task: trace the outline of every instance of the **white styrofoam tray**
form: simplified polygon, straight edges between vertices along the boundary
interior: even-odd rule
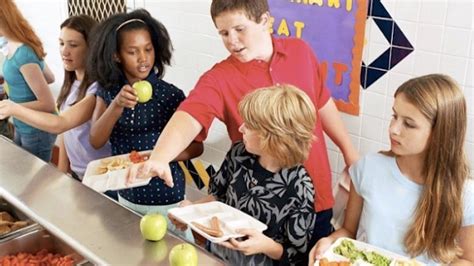
[[[118,190],[128,188],[143,186],[147,185],[150,182],[151,178],[143,178],[136,179],[136,181],[130,184],[127,184],[126,179],[128,168],[116,170],[109,171],[103,174],[98,174],[98,170],[101,165],[103,160],[107,160],[119,158],[129,160],[129,153],[120,155],[108,157],[92,161],[88,163],[82,182],[85,185],[99,192],[104,192],[108,190]],[[140,151],[140,155],[150,154],[151,151]]]
[[[168,213],[175,217],[179,221],[186,224],[196,232],[200,234],[212,242],[216,243],[225,241],[231,238],[236,238],[244,236],[235,232],[236,229],[251,228],[262,232],[267,229],[267,226],[253,217],[237,209],[218,201],[213,201],[207,203],[195,204],[184,207],[178,207],[168,210]],[[209,226],[212,216],[216,216],[220,221],[220,225],[223,232],[223,237],[213,237],[196,227],[190,222],[196,222],[205,226]]]
[[[342,241],[347,240],[353,242],[356,248],[360,250],[369,251],[373,251],[387,258],[391,259],[390,266],[397,266],[401,262],[408,263],[412,263],[412,265],[426,265],[424,264],[410,259],[406,257],[384,249],[371,245],[367,243],[348,238],[343,237],[336,240],[324,253],[323,258],[327,258],[329,262],[330,261],[349,261],[349,259],[341,255],[334,253],[334,248],[338,247],[342,242]],[[373,265],[373,264],[360,260],[358,260],[350,264],[353,265]],[[315,262],[314,266],[319,266],[319,260]]]

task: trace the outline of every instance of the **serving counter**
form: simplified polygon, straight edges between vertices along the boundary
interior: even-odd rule
[[[156,242],[147,241],[142,238],[139,227],[140,216],[102,195],[92,190],[57,170],[57,169],[18,147],[8,139],[0,136],[0,196],[48,231],[68,245],[92,264],[131,265],[140,265],[151,264],[168,265],[168,254],[172,247],[185,241],[168,232],[163,240]],[[224,263],[196,245],[199,265],[222,265]]]

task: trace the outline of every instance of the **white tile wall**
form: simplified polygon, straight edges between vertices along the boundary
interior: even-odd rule
[[[473,23],[473,2],[470,0],[456,0],[452,1],[446,1],[448,4],[446,21],[445,25],[448,26],[463,28],[468,29],[472,29]]]
[[[474,70],[473,65],[474,67],[474,59],[470,58],[469,58],[468,62],[468,66],[466,70],[465,77],[466,77],[465,82],[464,81],[465,86],[473,86],[474,84]]]
[[[396,2],[395,8],[395,12],[396,16],[392,13],[392,17],[396,19],[411,21],[418,22],[420,8],[423,1],[415,1],[399,0],[394,2]]]
[[[467,111],[468,115],[473,116],[474,114],[474,87],[472,86],[466,86],[464,89],[464,94],[466,99],[467,105]]]
[[[446,18],[447,8],[447,2],[445,1],[422,1],[421,6],[419,20],[418,22],[422,23],[439,25],[443,25]]]
[[[443,43],[443,50],[442,48],[443,53],[456,56],[469,57],[469,46],[472,33],[472,30],[456,28],[446,27],[444,34]]]
[[[367,91],[365,96],[364,107],[362,114],[372,116],[378,118],[383,118],[384,114],[383,109],[380,108],[381,104],[385,103],[385,98],[386,96],[381,94],[369,91]]]
[[[442,47],[443,41],[443,37],[444,27],[440,25],[421,24],[418,25],[418,29],[416,43],[416,49],[430,52],[436,52],[436,53],[440,52]]]
[[[440,73],[444,73],[449,75],[459,82],[460,84],[464,84],[465,79],[466,75],[466,70],[468,66],[468,61],[469,61],[467,57],[459,57],[447,55],[442,55],[441,57],[440,68]]]
[[[415,47],[414,55],[415,57],[415,67],[414,72],[415,76],[424,75],[431,73],[434,73],[439,72],[441,56],[441,53],[427,52],[421,50],[417,51]]]

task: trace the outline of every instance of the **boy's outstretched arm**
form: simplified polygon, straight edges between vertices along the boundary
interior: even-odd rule
[[[163,130],[154,148],[149,160],[143,163],[131,166],[128,175],[128,181],[131,182],[137,178],[144,178],[152,176],[158,176],[165,181],[168,186],[173,186],[173,182],[169,165],[170,162],[181,158],[177,157],[188,147],[203,128],[201,124],[196,119],[186,112],[182,111],[176,111]]]

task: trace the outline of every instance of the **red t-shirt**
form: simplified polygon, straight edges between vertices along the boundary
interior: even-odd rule
[[[320,67],[315,55],[309,45],[300,39],[288,38],[273,38],[274,51],[270,63],[259,60],[243,63],[231,56],[219,63],[202,75],[194,89],[180,106],[178,110],[185,111],[198,120],[203,127],[202,131],[195,140],[203,141],[206,137],[214,117],[220,120],[227,126],[228,133],[233,143],[242,139],[242,134],[237,130],[243,121],[238,113],[238,103],[246,94],[258,88],[281,84],[291,84],[305,91],[318,109],[322,108],[330,98],[330,93],[321,78]],[[317,211],[331,209],[334,203],[332,192],[331,174],[321,122],[318,118],[314,132],[316,139],[312,146],[308,159],[304,164],[313,181],[315,188],[315,207]]]

